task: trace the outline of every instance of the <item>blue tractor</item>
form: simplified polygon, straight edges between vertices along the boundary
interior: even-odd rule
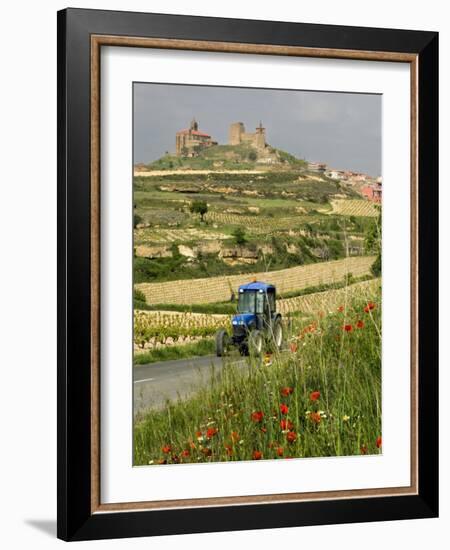
[[[227,333],[226,329],[219,329],[216,335],[216,356],[224,356],[232,346],[237,347],[242,355],[260,355],[265,347],[280,350],[283,342],[283,327],[281,314],[276,312],[276,289],[274,285],[255,281],[238,287],[238,296],[237,314],[232,317],[232,334]]]

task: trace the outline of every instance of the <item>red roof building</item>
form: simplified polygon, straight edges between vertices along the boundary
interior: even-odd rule
[[[199,130],[197,121],[193,118],[189,129],[185,129],[181,130],[176,133],[176,156],[195,157],[203,149],[217,144],[217,142],[213,141],[210,135]]]
[[[376,203],[381,203],[382,197],[382,188],[380,184],[372,184],[363,187],[360,189],[360,193],[369,200]]]

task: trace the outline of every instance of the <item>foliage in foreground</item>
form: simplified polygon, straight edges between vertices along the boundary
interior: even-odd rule
[[[248,368],[241,368],[231,362],[225,366],[220,376],[213,375],[211,384],[200,389],[196,396],[185,401],[170,403],[162,410],[149,412],[135,427],[135,452],[134,461],[136,465],[186,463],[302,457],[343,456],[359,454],[375,454],[381,451],[381,324],[380,291],[375,295],[358,297],[327,314],[322,312],[314,319],[296,324],[289,339],[289,351],[265,360],[253,359]]]

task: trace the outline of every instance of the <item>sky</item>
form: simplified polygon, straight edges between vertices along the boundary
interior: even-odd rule
[[[289,90],[258,89],[167,84],[134,83],[134,163],[148,163],[161,157],[167,151],[173,153],[175,149],[175,132],[188,127],[193,117],[198,121],[199,129],[211,135],[213,139],[221,144],[227,144],[229,125],[233,122],[243,122],[247,131],[252,132],[261,120],[266,130],[266,140],[270,145],[312,162],[323,162],[333,168],[358,171],[374,176],[381,176],[381,124],[382,102],[381,95]]]

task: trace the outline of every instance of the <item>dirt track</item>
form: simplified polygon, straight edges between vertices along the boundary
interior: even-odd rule
[[[219,174],[261,174],[265,170],[216,170],[200,169],[196,170],[190,169],[183,169],[179,170],[162,170],[140,171],[134,171],[134,177],[146,177],[167,176],[180,174],[187,175],[195,175],[212,174],[210,173]]]

